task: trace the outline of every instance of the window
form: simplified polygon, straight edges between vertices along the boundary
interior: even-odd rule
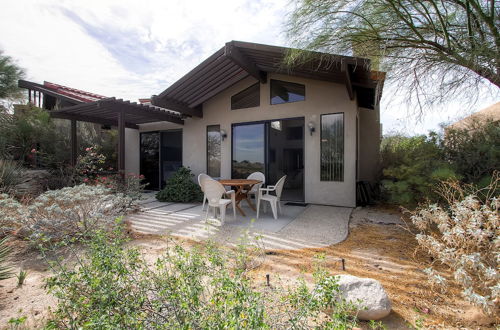
[[[212,125],[207,127],[207,174],[212,177],[220,177],[221,169],[221,140],[220,125]]]
[[[257,83],[236,94],[231,97],[231,110],[234,110],[260,106],[260,85],[261,84]]]
[[[344,181],[344,113],[337,113],[335,114],[327,114],[321,116],[321,157],[321,171],[320,175],[321,181]]]
[[[305,100],[305,85],[294,83],[276,80],[271,80],[271,105],[286,103],[296,102]]]

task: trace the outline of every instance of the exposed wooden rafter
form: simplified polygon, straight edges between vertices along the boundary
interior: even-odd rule
[[[261,70],[251,61],[244,55],[242,53],[234,44],[234,42],[229,42],[225,44],[224,55],[232,61],[239,66],[249,74],[259,81],[264,84],[267,82],[267,72]]]
[[[350,100],[354,100],[354,92],[352,83],[351,74],[349,68],[349,67],[346,61],[341,61],[341,71],[344,75],[345,83],[346,87]]]

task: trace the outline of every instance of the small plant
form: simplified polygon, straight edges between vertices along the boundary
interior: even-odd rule
[[[453,273],[453,281],[462,287],[462,294],[470,303],[479,307],[484,311],[491,314],[496,312],[500,304],[499,270],[500,242],[500,200],[498,194],[498,187],[500,183],[500,175],[496,172],[492,183],[486,188],[472,193],[470,187],[465,188],[456,182],[444,182],[438,191],[447,202],[448,207],[442,207],[434,204],[417,210],[411,213],[411,221],[418,231],[416,238],[420,247],[434,258],[435,262],[447,266]],[[446,288],[448,280],[437,272],[432,265],[424,270],[428,275],[431,282],[439,288]]]
[[[167,180],[165,188],[156,194],[156,198],[160,201],[165,202],[179,202],[183,203],[192,202],[201,202],[203,197],[200,187],[194,182],[194,176],[189,168],[181,167]]]
[[[17,184],[21,183],[21,180],[24,169],[19,163],[14,161],[8,160],[4,160],[0,159],[0,193],[12,193],[14,189]]]
[[[137,249],[125,246],[126,239],[121,228],[117,227],[112,233],[97,230],[85,244],[84,256],[76,254],[78,267],[73,268],[63,264],[52,264],[56,273],[47,283],[50,292],[58,298],[58,305],[47,328],[119,328],[214,329],[302,329],[311,327],[335,329],[349,329],[356,325],[355,308],[341,299],[336,278],[322,270],[315,273],[313,290],[302,279],[299,286],[288,288],[281,287],[278,282],[264,292],[257,291],[246,274],[245,263],[236,262],[247,258],[238,255],[244,250],[223,250],[212,244],[187,250],[178,245],[169,246],[153,265],[146,263]]]
[[[0,280],[9,279],[12,275],[12,268],[8,265],[7,264],[8,258],[11,252],[11,248],[6,244],[7,242],[7,238],[2,238],[4,239],[0,239]]]
[[[24,324],[27,319],[27,316],[20,316],[22,317],[14,318],[9,319],[8,323],[11,327],[11,329],[18,329]]]
[[[20,269],[19,274],[16,275],[18,282],[17,286],[20,287],[23,285],[26,278],[28,274],[28,272],[26,270]]]

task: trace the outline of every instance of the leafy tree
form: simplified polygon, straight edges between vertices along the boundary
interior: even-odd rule
[[[382,68],[390,73],[389,78],[396,85],[396,91],[403,90],[407,92],[409,102],[415,101],[420,107],[447,101],[452,97],[457,96],[472,102],[478,97],[478,92],[482,86],[489,86],[495,93],[499,93],[500,81],[500,7],[495,0],[484,1],[474,0],[299,0],[297,5],[289,17],[287,33],[292,44],[300,48],[369,58],[375,61],[375,70],[379,61]],[[308,52],[293,51],[288,58],[289,62],[307,60]]]
[[[18,80],[24,78],[25,73],[23,69],[18,66],[11,57],[4,55],[0,49],[0,99],[14,98],[13,99],[21,98],[21,90],[18,86]]]

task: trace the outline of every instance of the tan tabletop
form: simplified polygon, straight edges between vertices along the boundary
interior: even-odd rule
[[[261,183],[262,181],[258,180],[244,179],[222,179],[218,180],[222,185],[227,186],[235,187],[235,195],[236,207],[240,213],[244,216],[246,215],[241,208],[240,204],[242,200],[246,200],[248,204],[254,211],[256,210],[253,204],[252,204],[248,195],[248,191],[250,191],[254,185]]]

